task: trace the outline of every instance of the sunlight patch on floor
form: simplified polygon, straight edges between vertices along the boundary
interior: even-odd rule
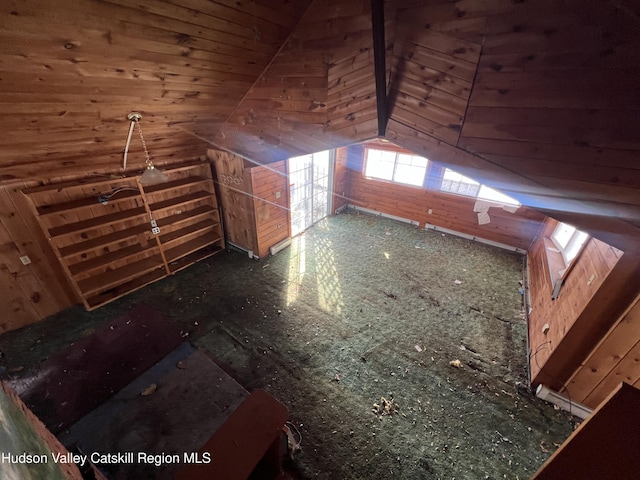
[[[315,245],[314,252],[317,270],[316,275],[318,298],[318,304],[320,308],[327,312],[340,314],[344,305],[340,285],[339,276],[334,256],[334,251],[330,240],[323,238],[321,242]]]
[[[305,267],[306,257],[306,249],[305,234],[303,233],[293,238],[290,246],[288,250],[290,256],[288,276],[287,280],[288,284],[286,298],[287,307],[292,305],[298,299],[306,271]]]

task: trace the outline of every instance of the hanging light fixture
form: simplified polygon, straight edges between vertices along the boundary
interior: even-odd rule
[[[139,179],[139,183],[144,186],[167,182],[170,179],[162,172],[155,168],[150,158],[139,122],[143,116],[138,112],[132,112],[127,115],[127,118],[131,121],[127,141],[125,146],[123,162],[123,171],[126,170],[128,151],[134,127],[137,127],[142,145],[144,150],[146,161],[146,168]]]

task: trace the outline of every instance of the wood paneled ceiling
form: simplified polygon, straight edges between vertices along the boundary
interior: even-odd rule
[[[142,125],[153,160],[158,165],[201,156],[211,147],[224,148],[260,163],[376,138],[378,134],[371,0],[4,0],[0,5],[0,121],[3,127],[0,156],[0,182],[45,180],[81,173],[119,171],[128,128],[127,112],[142,111]],[[637,0],[401,0],[384,2],[388,106],[385,137],[399,145],[446,164],[497,188],[556,218],[574,223],[624,250],[640,248],[640,7]],[[131,170],[143,167],[141,146],[133,140],[129,160]]]

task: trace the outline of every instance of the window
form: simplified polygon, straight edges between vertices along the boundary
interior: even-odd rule
[[[426,158],[415,155],[408,154],[385,150],[371,149],[366,150],[365,176],[414,186],[422,186],[424,182],[428,161]]]
[[[521,204],[518,201],[498,191],[480,183],[468,177],[466,177],[450,169],[446,168],[443,175],[440,190],[446,192],[458,194],[509,205],[519,206]]]
[[[573,259],[577,256],[588,237],[586,233],[578,230],[574,227],[565,223],[559,223],[551,236],[551,239],[562,255],[563,258],[566,265],[569,265]]]
[[[440,189],[442,191],[475,197],[477,196],[480,187],[479,183],[454,171],[447,168],[444,173],[442,183]]]
[[[364,177],[431,189],[437,189],[441,191],[475,198],[502,205],[506,210],[505,206],[515,207],[507,211],[514,211],[521,205],[517,200],[448,168],[435,164],[430,164],[428,159],[405,151],[401,152],[383,148],[365,148]]]

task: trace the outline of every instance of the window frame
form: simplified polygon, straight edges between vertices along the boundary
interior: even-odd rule
[[[575,265],[592,237],[588,234],[579,230],[571,225],[558,221],[552,233],[543,237],[543,241],[545,249],[545,255],[550,279],[551,295],[552,300],[555,300],[559,295],[565,280]],[[564,225],[568,225],[575,229],[572,236],[582,234],[587,235],[576,253],[568,262],[564,250],[570,245],[571,237],[564,248],[559,243],[555,237],[556,232]]]
[[[562,256],[564,263],[567,268],[578,258],[586,245],[590,237],[587,233],[579,230],[572,225],[559,221],[549,238]],[[560,242],[557,237],[557,233],[563,228],[572,227],[574,231],[570,235],[568,240],[564,246]],[[575,253],[571,258],[568,258],[567,252],[575,247],[576,243],[579,243],[581,236],[582,238],[581,242]]]
[[[439,191],[444,193],[458,195],[470,198],[477,198],[479,192],[482,186],[482,184],[471,178],[461,174],[450,168],[444,167],[440,181]],[[449,189],[442,189],[443,185],[446,180],[447,173],[459,176],[460,180],[450,180],[452,186],[457,184],[456,191]],[[473,194],[465,193],[460,191],[460,185],[468,185],[471,190],[475,187],[475,193]]]
[[[523,205],[520,201],[492,187],[460,173],[421,155],[394,145],[393,147],[382,144],[376,143],[369,146],[365,144],[362,152],[361,174],[364,179],[390,183],[407,187],[419,188],[449,195],[457,195],[485,202],[489,202],[497,206],[512,207],[517,209]],[[424,159],[426,163],[422,175],[421,183],[406,183],[397,179],[399,159],[402,155]],[[379,152],[393,155],[393,163],[386,167],[391,170],[390,178],[375,176],[367,173],[367,168],[369,164],[369,156],[371,151]],[[463,184],[468,186],[467,190],[472,190],[473,194],[445,189],[442,188],[445,177],[449,172],[460,177],[458,188]],[[480,196],[485,188],[512,201],[501,200],[484,195]],[[452,180],[452,184],[457,183]]]
[[[424,188],[429,175],[429,170],[433,162],[427,158],[408,151],[399,151],[394,149],[370,147],[365,147],[363,158],[362,174],[365,178],[377,181],[387,182],[408,187],[419,188]],[[401,155],[420,158],[426,161],[421,182],[419,184],[407,183],[397,180],[396,176],[398,169],[399,158]],[[369,160],[369,152],[371,151],[387,152],[394,155],[393,167],[392,171],[391,178],[386,178],[369,175],[367,175],[367,167]],[[413,167],[422,169],[424,167]]]
[[[440,192],[447,194],[463,196],[469,198],[473,198],[480,201],[491,202],[496,204],[519,208],[523,205],[518,200],[503,193],[496,189],[464,175],[448,167],[443,167],[441,175],[439,185],[437,189]],[[476,193],[473,195],[456,191],[447,190],[442,188],[446,176],[448,171],[463,178],[457,183],[462,185],[462,183],[477,187]],[[483,188],[488,189],[512,200],[512,202],[508,202],[487,198],[481,194]],[[470,182],[465,182],[466,179]]]

